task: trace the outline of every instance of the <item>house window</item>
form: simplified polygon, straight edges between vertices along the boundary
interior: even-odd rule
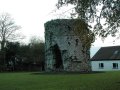
[[[113,69],[118,69],[118,63],[113,63]]]
[[[102,69],[104,68],[104,64],[103,63],[99,63],[99,68]]]

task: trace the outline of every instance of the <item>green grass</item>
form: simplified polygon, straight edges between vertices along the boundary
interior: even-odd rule
[[[116,72],[108,72],[102,73],[84,74],[77,74],[79,73],[73,74],[41,74],[32,74],[31,72],[21,73],[0,73],[0,90],[120,90],[120,71]]]

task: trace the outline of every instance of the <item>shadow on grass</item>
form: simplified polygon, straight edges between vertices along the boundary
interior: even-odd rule
[[[35,72],[30,74],[35,75],[71,75],[74,74],[72,75],[77,74],[75,75],[80,74],[93,74],[104,73],[106,72],[100,71],[94,71],[90,72]]]
[[[120,82],[115,82],[118,84],[120,84]]]

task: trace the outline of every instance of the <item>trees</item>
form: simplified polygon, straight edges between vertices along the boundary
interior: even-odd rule
[[[15,23],[11,17],[8,13],[6,13],[1,15],[0,16],[0,36],[1,50],[3,50],[4,49],[6,41],[14,40],[18,37],[16,33],[17,30],[20,29],[20,26],[15,25]]]
[[[16,67],[16,69],[21,70],[29,70],[30,71],[37,70],[41,71],[39,70],[44,70],[44,55],[45,57],[44,53],[45,55],[44,48],[44,42],[39,39],[40,38],[35,37],[31,37],[30,43],[26,45],[22,44],[19,46],[18,51],[16,55],[18,59],[17,63],[18,63]]]
[[[34,64],[36,64],[40,65],[42,70],[44,70],[44,65],[45,57],[44,59],[45,55],[45,51],[43,50],[45,50],[45,46],[43,41],[36,37],[32,37],[30,41],[30,45],[29,43],[30,47],[31,56],[30,56]]]
[[[8,13],[4,13],[0,15],[0,42],[1,46],[0,57],[1,61],[0,59],[0,64],[4,66],[6,65],[6,52],[5,47],[6,49],[6,44],[8,41],[12,41],[17,39],[17,38],[20,36],[16,34],[16,31],[20,29],[20,26],[17,26],[14,21]]]
[[[14,71],[19,71],[24,70],[22,71],[26,71],[30,70],[29,71],[37,70],[41,71],[39,70],[44,70],[44,53],[45,55],[44,50],[44,42],[38,41],[40,39],[33,39],[35,40],[31,42],[27,45],[21,44],[18,42],[6,42],[7,44],[6,43],[5,53],[6,51],[5,56],[5,64],[0,66],[0,70],[5,71],[5,70]]]
[[[96,22],[95,26],[94,24],[94,29],[93,31],[95,35],[98,35],[102,37],[103,38],[107,37],[108,35],[115,36],[116,32],[120,31],[119,30],[120,24],[120,0],[58,0],[58,2],[57,7],[59,8],[63,6],[63,5],[67,5],[70,4],[74,5],[74,8],[75,12],[71,14],[74,15],[72,16],[77,15],[78,18],[83,20],[87,23],[93,22],[92,23]]]
[[[7,42],[5,50],[6,51],[5,58],[6,56],[5,60],[6,58],[6,62],[5,62],[7,66],[7,69],[10,70],[15,70],[16,66],[17,63],[20,62],[19,57],[18,59],[19,55],[18,53],[20,48],[20,43],[18,42]]]

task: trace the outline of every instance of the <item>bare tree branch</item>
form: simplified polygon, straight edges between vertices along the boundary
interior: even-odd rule
[[[16,31],[20,29],[20,26],[16,25],[14,21],[8,13],[6,13],[1,15],[0,16],[0,37],[1,45],[1,49],[5,47],[4,46],[6,42],[6,41],[13,40],[17,39]]]

